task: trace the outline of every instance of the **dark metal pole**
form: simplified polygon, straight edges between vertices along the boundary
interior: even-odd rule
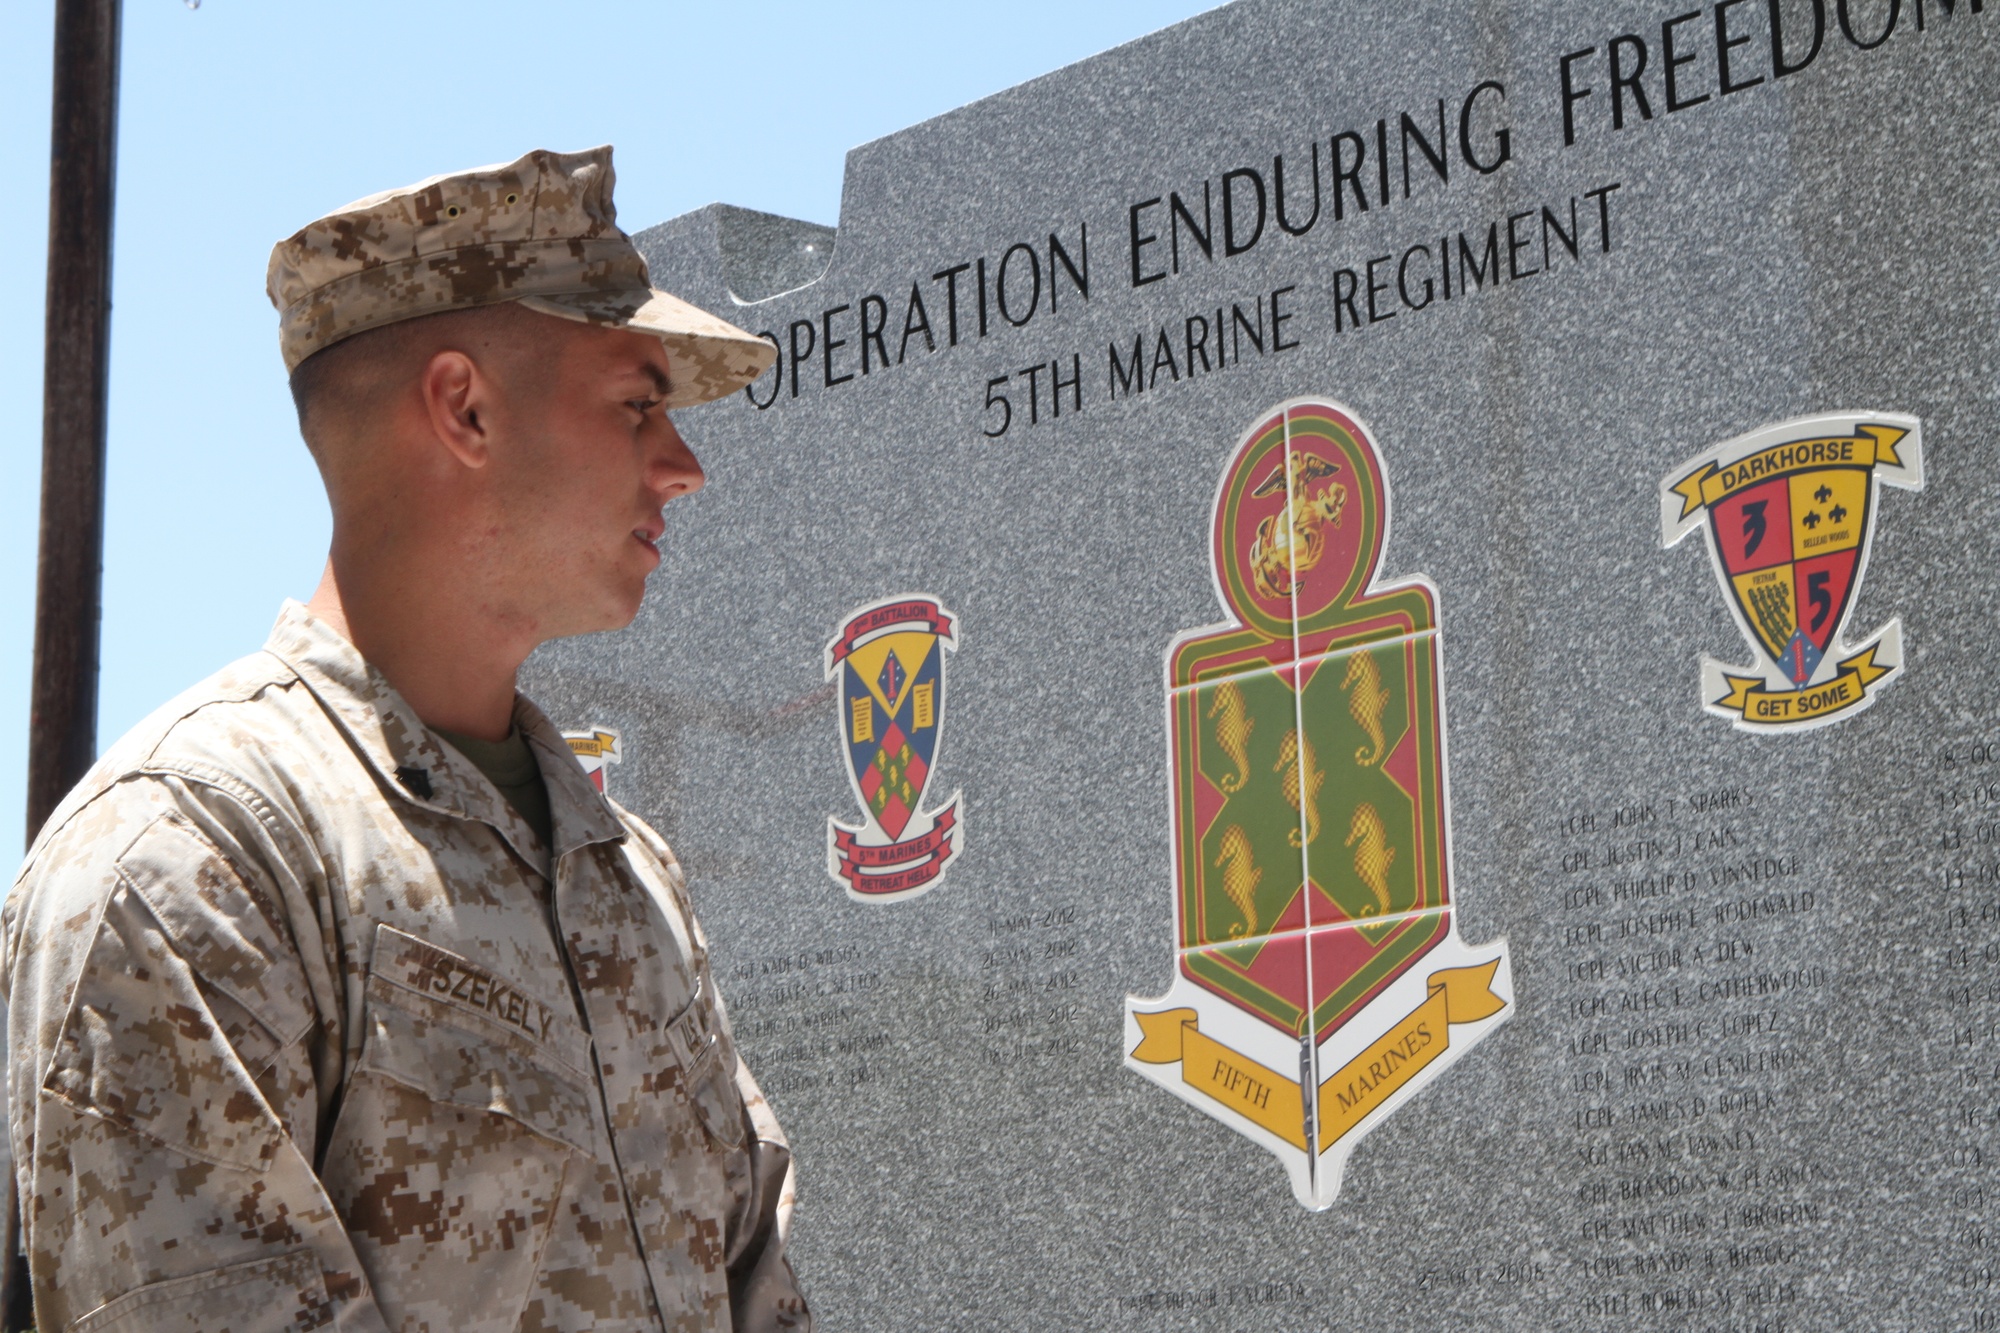
[[[54,808],[94,761],[96,738],[113,215],[121,0],[56,0],[45,353],[43,462],[27,801],[27,836],[31,841]],[[20,1216],[15,1179],[9,1175],[5,1218],[0,1224],[0,1322],[6,1333],[33,1326],[27,1267],[20,1257]]]
[[[57,0],[55,27],[41,510],[27,804],[29,839],[94,760],[98,677],[114,175],[121,0]]]

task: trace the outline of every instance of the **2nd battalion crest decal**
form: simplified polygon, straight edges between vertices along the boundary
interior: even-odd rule
[[[1843,641],[1865,571],[1883,485],[1919,491],[1924,483],[1919,419],[1894,413],[1822,414],[1775,424],[1716,446],[1667,474],[1660,486],[1662,543],[1669,548],[1701,529],[1733,618],[1755,655],[1752,665],[1732,668],[1704,655],[1701,661],[1702,703],[1709,710],[1752,732],[1797,731],[1824,725],[1864,710],[1903,670],[1901,621],[1894,618],[1857,646]]]
[[[871,603],[850,613],[825,649],[825,678],[838,683],[838,722],[844,766],[865,818],[857,825],[829,819],[827,851],[828,872],[858,901],[883,902],[917,896],[937,887],[962,847],[962,797],[956,792],[940,807],[926,810],[923,803],[936,765],[946,700],[945,654],[958,646],[957,618],[932,596],[908,594]]]
[[[1504,941],[1473,948],[1458,939],[1450,909],[1450,827],[1436,590],[1421,576],[1386,584],[1375,577],[1389,531],[1390,491],[1369,431],[1339,404],[1301,398],[1261,417],[1232,454],[1217,492],[1211,536],[1216,588],[1231,622],[1181,634],[1168,649],[1166,682],[1175,881],[1176,979],[1165,997],[1126,999],[1125,1062],[1129,1067],[1274,1153],[1286,1167],[1297,1200],[1313,1210],[1330,1206],[1355,1145],[1512,1012],[1511,970]]]

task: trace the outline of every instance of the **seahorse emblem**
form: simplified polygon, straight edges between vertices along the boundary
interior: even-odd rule
[[[1373,766],[1382,760],[1386,742],[1381,718],[1389,702],[1389,695],[1383,685],[1372,654],[1360,652],[1350,658],[1342,684],[1347,693],[1350,713],[1369,738],[1372,746],[1357,747],[1355,762],[1364,767]]]
[[[1226,793],[1234,793],[1242,789],[1249,777],[1248,744],[1255,721],[1249,715],[1240,689],[1234,681],[1225,681],[1216,688],[1207,716],[1216,722],[1215,732],[1217,743],[1234,764],[1237,771],[1222,778],[1218,786]]]
[[[1311,745],[1297,729],[1287,731],[1281,742],[1279,755],[1274,770],[1281,773],[1285,800],[1302,816],[1303,842],[1299,828],[1288,831],[1288,840],[1293,847],[1308,845],[1316,838],[1320,823],[1316,800],[1326,775],[1316,765]]]
[[[1363,917],[1386,913],[1390,906],[1388,873],[1395,860],[1396,849],[1388,845],[1385,826],[1374,806],[1364,802],[1354,809],[1345,845],[1355,848],[1353,860],[1356,874],[1375,897],[1375,905],[1361,909]]]
[[[1256,934],[1255,892],[1264,872],[1256,866],[1249,840],[1241,826],[1231,825],[1224,830],[1215,864],[1222,872],[1223,891],[1244,915],[1243,925],[1229,929],[1231,939]]]

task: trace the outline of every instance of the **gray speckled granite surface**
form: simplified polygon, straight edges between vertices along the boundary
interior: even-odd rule
[[[641,233],[658,283],[780,341],[778,374],[682,419],[711,485],[668,513],[665,566],[632,629],[545,649],[526,683],[560,721],[624,731],[611,791],[657,824],[686,861],[743,1045],[795,1142],[802,1179],[795,1262],[827,1329],[2000,1328],[1987,1216],[2000,1202],[2000,720],[1996,314],[2000,316],[2000,8],[1827,2],[1822,50],[1801,73],[1773,80],[1766,4],[1727,6],[1733,78],[1764,83],[1720,96],[1713,7],[1671,30],[1681,111],[1667,111],[1662,28],[1672,4],[1241,2],[852,152],[838,233],[716,206]],[[1173,967],[1162,651],[1175,633],[1220,619],[1207,562],[1208,514],[1225,456],[1258,413],[1301,393],[1344,401],[1376,430],[1396,497],[1384,573],[1426,572],[1441,598],[1460,933],[1511,942],[1517,1013],[1360,1144],[1330,1211],[1300,1209],[1268,1154],[1121,1067],[1122,997],[1163,992]],[[1661,550],[1656,487],[1670,468],[1721,440],[1791,416],[1844,409],[1920,416],[1928,487],[1884,491],[1849,641],[1900,615],[1908,667],[1866,712],[1805,735],[1747,736],[1700,709],[1698,659],[1750,660],[1699,541]],[[934,792],[965,792],[966,849],[936,892],[890,906],[853,903],[825,870],[827,818],[855,819],[821,650],[851,608],[904,590],[934,593],[963,618]],[[1566,223],[1575,196],[1586,240],[1541,271],[1437,300],[1355,329],[1339,305],[1341,272],[1547,205]],[[1133,288],[1128,209],[1285,155],[1293,227],[1317,140],[1324,205],[1311,230],[1205,258],[1183,231],[1179,273]],[[1281,289],[1296,346],[1111,398],[1106,347]],[[1019,327],[990,307],[982,337],[972,283],[1018,242],[1035,249],[1043,290]],[[1644,41],[1650,118],[1613,130],[1608,45],[1624,33]],[[1369,209],[1333,217],[1336,135],[1366,144]],[[1077,355],[1082,384],[1055,417],[1044,372],[1030,425],[1020,369]],[[1435,135],[1443,98],[1450,181],[1414,149],[1405,199],[1399,115]],[[1467,140],[1488,161],[1504,124],[1512,159],[1481,175],[1458,144],[1462,102],[1485,79]],[[1087,226],[1089,295],[1050,273],[1049,232],[1078,259]],[[861,373],[863,299],[875,295],[890,361]],[[986,381],[1007,373],[1015,421],[987,439]],[[1576,144],[1564,146],[1560,56],[1593,47],[1574,64]],[[1814,3],[1783,0],[1791,57],[1808,48]],[[1387,207],[1370,174],[1381,117],[1393,168]],[[901,342],[914,283],[937,340]],[[1169,268],[1167,206],[1141,215],[1162,237],[1141,264]],[[950,345],[944,271],[960,263],[957,344]],[[1608,253],[1587,193],[1610,185]],[[1030,285],[1017,253],[1007,311],[1020,316]],[[1776,864],[1781,882],[1729,882],[1749,864]],[[1544,260],[1536,213],[1518,264]]]

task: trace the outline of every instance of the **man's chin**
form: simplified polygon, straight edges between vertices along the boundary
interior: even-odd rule
[[[642,594],[619,603],[613,607],[607,607],[603,615],[587,629],[576,631],[580,633],[598,633],[622,630],[630,626],[636,618],[644,599]]]
[[[604,597],[594,605],[585,606],[574,600],[564,607],[565,614],[549,619],[549,631],[543,637],[543,642],[625,629],[635,620],[643,602],[644,588],[642,584],[634,590]]]

